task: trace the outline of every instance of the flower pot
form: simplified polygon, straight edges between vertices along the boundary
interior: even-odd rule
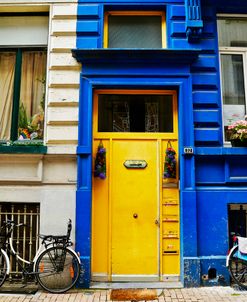
[[[242,140],[238,139],[234,139],[236,140],[231,140],[231,143],[232,147],[247,147],[247,140],[240,141]]]

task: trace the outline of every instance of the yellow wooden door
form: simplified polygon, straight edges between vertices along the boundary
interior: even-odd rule
[[[93,281],[154,281],[179,280],[180,268],[179,225],[179,204],[178,173],[176,179],[168,180],[163,179],[165,154],[168,141],[172,141],[172,145],[178,154],[177,101],[176,91],[122,90],[96,90],[94,96],[93,141],[93,158],[95,159],[98,146],[102,143],[106,151],[106,178],[102,179],[93,177],[92,208],[92,255],[91,268]],[[178,171],[178,157],[176,154]]]
[[[159,161],[157,149],[157,141],[133,140],[114,140],[112,148],[112,182],[111,186],[112,190],[111,228],[112,228],[111,260],[112,280],[158,280],[159,272],[158,264],[159,244],[159,230],[158,223],[159,215],[158,211],[159,181],[157,172],[159,169]]]

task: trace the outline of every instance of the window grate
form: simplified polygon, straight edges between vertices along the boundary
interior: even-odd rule
[[[40,231],[40,205],[37,203],[4,203],[0,203],[0,225],[8,219],[15,221],[18,224],[23,223],[28,226],[24,227],[16,228],[13,235],[13,245],[15,250],[19,256],[29,261],[32,261],[39,246],[39,240],[38,236]],[[21,272],[21,267],[13,256],[9,255],[10,257],[11,270],[10,281],[15,277],[19,278],[22,277]]]

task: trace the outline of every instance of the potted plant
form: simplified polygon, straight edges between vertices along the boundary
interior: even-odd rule
[[[229,136],[229,138],[233,147],[247,147],[247,116],[245,116],[245,120],[238,120],[234,122],[228,126]]]

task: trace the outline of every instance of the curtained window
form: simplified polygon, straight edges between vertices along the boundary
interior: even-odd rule
[[[16,14],[12,16],[1,16],[0,21],[0,142],[5,141],[21,139],[43,139],[44,117],[45,84],[46,80],[47,45],[48,35],[48,26],[49,18],[47,14],[43,13],[39,15],[28,15]]]
[[[0,110],[0,140],[33,139],[43,139],[44,111],[45,75],[46,77],[46,51],[42,50],[30,50],[20,49],[16,52],[10,51],[11,52],[6,51],[0,52],[0,89],[1,93]]]

